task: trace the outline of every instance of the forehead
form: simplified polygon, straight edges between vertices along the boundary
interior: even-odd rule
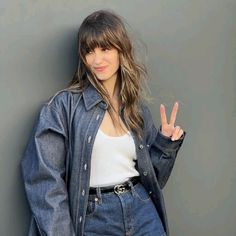
[[[110,48],[114,47],[112,43],[106,40],[99,40],[96,38],[94,39],[88,40],[84,42],[84,45],[83,45],[86,50],[93,50],[98,47],[103,48]]]
[[[82,51],[92,50],[96,48],[96,47],[115,48],[119,49],[117,39],[111,31],[107,29],[101,30],[100,28],[100,30],[92,28],[88,28],[83,34],[81,38],[81,47]]]

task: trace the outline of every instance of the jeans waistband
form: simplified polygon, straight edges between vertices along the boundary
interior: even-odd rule
[[[89,190],[89,194],[96,194],[98,189],[100,190],[100,193],[106,193],[113,192],[117,194],[118,194],[122,193],[131,189],[130,182],[131,182],[133,186],[140,182],[140,176],[135,176],[126,181],[122,183],[111,186],[99,187],[91,187]]]

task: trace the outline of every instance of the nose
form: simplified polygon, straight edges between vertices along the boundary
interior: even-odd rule
[[[94,58],[93,63],[96,65],[102,64],[101,63],[103,59],[103,56],[101,52],[95,50],[94,54]]]

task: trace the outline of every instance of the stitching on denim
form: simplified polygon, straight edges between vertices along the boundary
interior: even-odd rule
[[[136,196],[137,197],[139,197],[137,198],[144,202],[147,202],[151,200],[150,195],[148,195],[148,198],[144,199],[142,198],[136,189],[134,185],[134,189],[133,190]],[[141,185],[139,182],[136,186]]]

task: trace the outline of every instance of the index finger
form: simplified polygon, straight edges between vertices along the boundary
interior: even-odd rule
[[[173,107],[170,118],[170,125],[174,126],[175,121],[176,119],[177,114],[179,105],[178,102],[176,102]]]
[[[167,124],[167,119],[165,111],[165,108],[163,104],[161,104],[160,107],[160,112],[161,122],[162,126]]]

